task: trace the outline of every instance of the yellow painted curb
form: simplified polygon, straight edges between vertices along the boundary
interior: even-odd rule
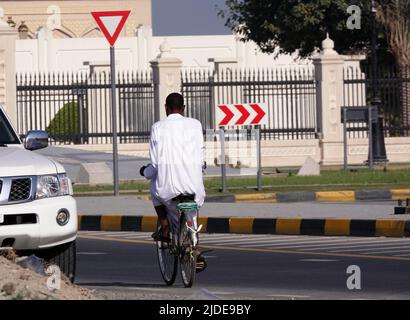
[[[201,233],[206,233],[207,231],[207,229],[208,217],[199,217],[198,220],[198,226],[201,225],[203,226],[200,232]]]
[[[404,200],[408,198],[410,198],[410,189],[392,189],[394,190],[390,190],[392,195],[392,200]]]
[[[101,231],[121,231],[121,224],[122,216],[101,216],[101,221],[100,223],[101,227]]]
[[[144,232],[152,232],[156,230],[157,228],[157,216],[143,216],[141,223],[141,231]]]
[[[327,192],[316,192],[316,200],[322,202],[354,202],[355,200],[355,192],[353,191],[331,191]]]
[[[349,236],[350,232],[350,219],[326,219],[325,224],[325,235],[328,236]]]
[[[300,234],[301,218],[278,218],[276,221],[276,233],[279,234],[299,235]]]
[[[254,218],[252,217],[239,217],[237,218],[230,218],[229,223],[229,229],[230,233],[248,234],[252,234],[253,232],[253,224]]]
[[[393,220],[389,219],[391,220],[376,220],[376,236],[397,237],[403,237],[405,228],[406,221],[400,220]]]
[[[234,195],[235,199],[236,202],[241,203],[275,203],[276,201],[276,193],[256,193],[254,194],[240,194]]]

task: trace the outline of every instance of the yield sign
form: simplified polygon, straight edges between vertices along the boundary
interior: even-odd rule
[[[124,26],[127,19],[131,12],[132,11],[106,11],[102,12],[93,12],[91,13],[98,25],[100,29],[108,41],[111,47],[113,47]]]
[[[230,126],[253,125],[263,125],[268,124],[267,110],[267,106],[264,104],[260,104],[254,103],[252,104],[245,104],[221,105],[217,107],[216,114],[216,122],[217,126]]]

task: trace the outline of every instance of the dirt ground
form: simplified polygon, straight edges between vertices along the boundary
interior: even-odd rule
[[[49,289],[48,282],[50,283],[50,278],[21,267],[15,263],[17,258],[13,251],[0,251],[0,300],[92,300],[96,299],[92,291],[84,288],[79,287],[70,283],[68,279],[62,277],[60,284],[60,289]]]

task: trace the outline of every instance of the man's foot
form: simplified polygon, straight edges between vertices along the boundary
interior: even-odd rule
[[[162,226],[158,228],[151,236],[155,241],[170,242],[171,239],[170,239],[168,227],[162,227]]]

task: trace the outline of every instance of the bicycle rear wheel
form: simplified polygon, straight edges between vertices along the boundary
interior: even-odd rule
[[[180,237],[181,251],[180,256],[181,276],[183,283],[185,287],[192,287],[195,279],[196,269],[196,249],[194,246],[191,232],[184,226],[181,225],[180,232]]]
[[[160,270],[163,279],[168,286],[172,285],[175,281],[177,273],[178,265],[178,257],[171,252],[171,248],[172,244],[169,242],[157,241],[157,253]]]

